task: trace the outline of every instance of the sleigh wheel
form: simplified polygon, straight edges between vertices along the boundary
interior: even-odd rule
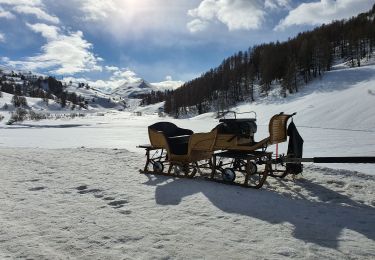
[[[164,169],[164,165],[161,163],[163,162],[157,161],[153,163],[153,172],[156,173],[162,173]]]
[[[197,170],[194,166],[184,165],[183,168],[183,172],[185,176],[185,177],[192,178],[194,177],[197,172]]]
[[[243,160],[235,159],[233,162],[233,168],[238,170],[242,170],[244,165]]]
[[[222,175],[222,177],[223,181],[228,182],[234,182],[234,181],[236,177],[235,171],[231,168],[226,168],[221,171]]]
[[[251,173],[249,174],[253,174],[257,173],[257,165],[253,162],[249,162],[249,164],[247,172]]]
[[[174,175],[178,176],[182,176],[181,175],[185,177],[190,178],[194,177],[197,171],[197,169],[188,165],[174,165]]]
[[[270,165],[266,165],[264,170],[260,172],[257,171],[257,167],[256,166],[253,162],[249,162],[247,165],[245,183],[246,186],[253,188],[258,189],[262,187],[270,171],[272,172],[272,169]]]

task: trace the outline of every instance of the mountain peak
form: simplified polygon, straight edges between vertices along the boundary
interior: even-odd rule
[[[112,93],[120,96],[124,98],[135,98],[137,95],[144,94],[151,92],[153,89],[152,85],[143,79],[133,82],[126,82],[124,83],[120,86],[114,89]]]

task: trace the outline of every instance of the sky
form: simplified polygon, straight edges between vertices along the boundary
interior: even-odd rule
[[[29,71],[71,80],[85,81],[97,87],[115,87],[122,83],[136,81],[142,78],[149,82],[179,85],[198,76],[208,70],[217,66],[227,57],[241,50],[246,50],[253,45],[275,41],[284,41],[300,32],[333,20],[349,18],[370,9],[375,2],[374,0],[192,0],[66,0],[62,1],[48,0],[0,0],[0,66],[12,69]]]

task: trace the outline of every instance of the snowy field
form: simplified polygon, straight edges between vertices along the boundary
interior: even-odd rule
[[[291,258],[324,259],[373,259],[375,252],[375,176],[308,166],[302,179],[281,181],[270,178],[262,190],[255,190],[235,187],[199,180],[178,179],[140,175],[137,170],[142,166],[141,156],[126,150],[108,149],[30,149],[0,148],[2,188],[0,192],[0,258],[55,259],[256,259],[287,259]]]
[[[306,164],[303,175],[297,179],[277,180],[270,178],[261,190],[252,190],[203,181],[140,175],[138,171],[144,164],[144,152],[135,146],[148,143],[147,126],[161,120],[171,121],[182,127],[199,132],[209,132],[219,121],[210,113],[189,119],[160,118],[152,113],[156,108],[143,108],[144,116],[136,116],[129,112],[105,112],[87,114],[84,118],[47,120],[37,122],[27,121],[9,126],[5,124],[10,114],[0,111],[6,118],[0,122],[0,176],[2,188],[0,192],[0,259],[242,259],[302,259],[375,259],[375,165],[328,165]],[[290,113],[297,112],[294,121],[304,140],[304,156],[375,156],[375,65],[352,69],[337,69],[326,74],[323,80],[317,80],[296,95],[278,100],[273,93],[253,104],[243,104],[234,109],[240,112],[253,110],[257,112],[258,131],[255,136],[257,141],[268,135],[267,125],[271,116],[280,112]],[[286,152],[286,145],[280,145],[280,153]]]

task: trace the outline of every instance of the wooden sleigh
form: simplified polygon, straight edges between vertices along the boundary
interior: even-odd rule
[[[256,128],[255,118],[241,119],[224,119],[220,120],[220,124],[207,133],[195,133],[191,130],[177,127],[175,124],[168,122],[159,122],[148,127],[150,144],[137,146],[146,150],[146,163],[141,173],[158,174],[169,176],[184,177],[192,178],[198,175],[197,172],[202,177],[213,181],[253,188],[260,188],[264,183],[268,175],[275,176],[272,166],[272,152],[267,152],[267,147],[271,145],[287,141],[287,121],[295,114],[289,115],[281,113],[272,117],[269,123],[269,136],[257,142],[254,139]]]

